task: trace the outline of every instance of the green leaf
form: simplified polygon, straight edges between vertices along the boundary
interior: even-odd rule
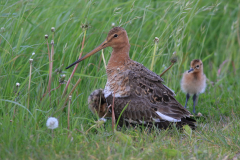
[[[122,114],[128,106],[128,103],[123,109],[120,114],[118,118],[117,122],[115,126],[115,130],[117,127]]]

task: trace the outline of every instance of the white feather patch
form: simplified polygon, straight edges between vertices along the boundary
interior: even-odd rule
[[[112,91],[111,93],[111,89],[108,82],[107,82],[104,89],[103,94],[104,92],[104,97],[107,98],[110,94],[111,96]]]
[[[161,112],[157,111],[156,112],[162,119],[172,122],[180,122],[181,120],[176,119],[163,114]]]
[[[160,119],[152,118],[155,122],[160,122]]]
[[[126,121],[130,123],[138,124],[138,122],[131,119],[123,119]]]
[[[139,120],[141,122],[139,123],[145,124],[147,122]]]

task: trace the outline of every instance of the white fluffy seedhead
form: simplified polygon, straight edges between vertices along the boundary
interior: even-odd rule
[[[58,127],[58,122],[57,118],[53,117],[49,117],[46,123],[46,126],[50,129],[54,129]]]

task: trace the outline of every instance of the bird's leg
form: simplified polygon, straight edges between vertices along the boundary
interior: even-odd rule
[[[114,93],[113,99],[112,110],[112,129],[114,133],[115,122],[115,119],[114,106],[115,92]]]
[[[195,93],[193,96],[193,113],[196,114],[195,112],[195,108],[197,97],[197,95]]]
[[[187,103],[190,97],[190,96],[187,92],[186,96],[186,100],[184,109],[185,108],[187,107]]]

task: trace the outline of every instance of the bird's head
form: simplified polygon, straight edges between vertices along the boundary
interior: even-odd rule
[[[203,70],[203,64],[201,60],[199,59],[195,59],[191,61],[191,67],[189,71],[188,72],[188,73],[192,72],[190,73],[196,73],[204,71]]]
[[[127,45],[129,45],[129,41],[128,38],[127,33],[124,28],[118,27],[113,27],[109,32],[107,37],[104,42],[87,54],[83,57],[79,59],[75,62],[67,67],[65,68],[67,69],[73,66],[78,63],[94,54],[102,49],[106,48],[107,47],[112,47],[114,49],[120,49],[126,46]]]

